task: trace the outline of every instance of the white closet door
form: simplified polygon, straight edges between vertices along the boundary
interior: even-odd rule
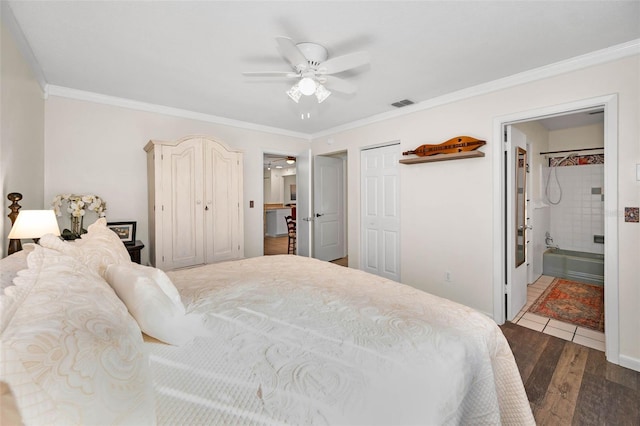
[[[361,156],[361,236],[362,240],[361,269],[365,271],[400,282],[400,227],[399,204],[399,175],[398,164],[400,152],[399,144],[363,150]]]
[[[203,241],[203,214],[204,210],[202,182],[203,165],[202,156],[201,140],[196,139],[183,142],[175,147],[163,147],[162,151],[163,185],[162,218],[163,234],[171,238],[164,238],[163,251],[161,262],[163,269],[171,269],[204,263]]]
[[[237,258],[240,250],[240,203],[242,190],[239,178],[242,174],[241,163],[241,154],[228,151],[218,144],[206,140],[204,146],[204,181],[205,191],[204,222],[206,238],[205,249],[206,263],[215,262]]]

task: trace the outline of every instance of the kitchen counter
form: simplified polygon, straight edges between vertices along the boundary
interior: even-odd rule
[[[291,208],[265,208],[266,216],[266,235],[274,237],[277,236],[287,235],[288,231],[285,217],[291,215]]]

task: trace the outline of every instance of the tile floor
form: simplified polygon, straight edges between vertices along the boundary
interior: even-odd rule
[[[544,333],[604,352],[605,350],[605,337],[604,333],[599,332],[551,319],[527,312],[529,308],[551,283],[555,277],[542,275],[536,282],[528,286],[527,293],[527,301],[524,307],[516,316],[512,322],[519,325]]]

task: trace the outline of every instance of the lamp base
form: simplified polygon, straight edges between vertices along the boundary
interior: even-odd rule
[[[22,250],[21,241],[20,239],[10,239],[9,242],[8,251],[8,255],[10,255],[14,253]]]

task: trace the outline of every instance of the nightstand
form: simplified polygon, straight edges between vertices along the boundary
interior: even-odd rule
[[[129,245],[125,244],[125,246],[127,249],[129,253],[130,257],[133,263],[134,262],[140,264],[141,262],[141,251],[144,247],[144,245],[140,240],[136,240],[134,244]]]

